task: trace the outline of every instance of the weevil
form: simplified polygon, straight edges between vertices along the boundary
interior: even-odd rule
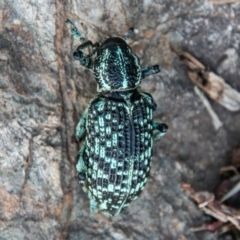
[[[92,71],[95,78],[98,84],[97,95],[90,102],[79,121],[76,128],[76,137],[78,141],[83,141],[78,157],[78,161],[76,167],[78,174],[80,183],[82,183],[84,191],[87,192],[90,203],[90,211],[92,217],[99,210],[109,217],[118,215],[123,210],[134,200],[138,197],[143,190],[148,178],[151,166],[153,140],[157,140],[165,134],[168,128],[166,124],[153,121],[153,111],[157,108],[151,95],[138,89],[142,79],[148,76],[159,72],[159,66],[155,65],[142,68],[139,59],[126,42],[133,32],[133,28],[130,28],[128,32],[123,38],[117,37],[111,37],[93,44],[91,41],[85,39],[70,20],[66,21],[70,25],[72,35],[82,42],[73,53],[74,58],[79,61],[82,66]],[[90,47],[93,51],[89,54],[85,54],[83,50]]]

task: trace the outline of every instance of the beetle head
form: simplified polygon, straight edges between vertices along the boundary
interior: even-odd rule
[[[98,92],[109,91],[122,90],[129,89],[133,89],[137,87],[140,83],[141,77],[141,67],[139,62],[139,58],[133,53],[131,49],[123,39],[115,37],[111,37],[104,41],[100,46],[97,51],[97,55],[93,64],[93,69],[95,77],[99,85]]]

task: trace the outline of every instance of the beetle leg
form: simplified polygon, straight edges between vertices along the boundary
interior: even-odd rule
[[[66,22],[66,23],[71,26],[71,33],[73,36],[75,38],[81,41],[82,42],[86,41],[85,40],[85,38],[81,36],[81,35],[76,27],[72,22],[72,20],[71,22],[68,18]]]
[[[78,161],[76,167],[77,170],[80,183],[82,183],[84,186],[86,175],[86,170],[85,163],[83,155],[85,151],[86,147],[86,143],[84,142],[80,149],[78,157]],[[83,187],[84,189],[82,190],[86,191],[87,190]]]
[[[86,132],[86,121],[88,113],[88,107],[83,113],[83,114],[78,123],[76,129],[76,139],[79,141],[83,140],[85,136]]]
[[[126,42],[130,37],[131,37],[134,32],[134,28],[132,27],[130,28],[129,29],[127,33],[123,38]]]
[[[94,216],[94,215],[97,211],[98,210],[97,203],[93,197],[92,199],[92,195],[89,191],[88,197],[90,200],[90,217],[92,221],[96,222],[96,220]]]
[[[158,133],[154,133],[153,136],[153,140],[156,140],[160,138],[164,135],[165,135],[166,131],[167,131],[168,127],[167,125],[163,123],[153,122],[153,131],[159,131]]]
[[[157,65],[152,65],[154,66],[149,66],[142,69],[142,75],[141,77],[142,79],[150,75],[155,74],[159,72],[160,72],[159,66]]]

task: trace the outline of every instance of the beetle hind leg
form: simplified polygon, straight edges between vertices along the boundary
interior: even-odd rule
[[[89,195],[88,196],[90,200],[90,217],[93,222],[97,222],[96,221],[94,214],[98,211],[98,207],[97,203],[93,197],[92,199],[92,196],[90,192],[89,191]]]
[[[86,172],[86,168],[84,159],[84,155],[83,157],[86,147],[86,143],[84,142],[79,152],[78,159],[78,161],[76,167],[78,173],[79,181],[82,185],[83,183],[83,190],[86,191],[85,186]]]
[[[153,122],[153,131],[159,131],[154,133],[153,134],[153,140],[156,140],[160,138],[165,135],[166,131],[167,131],[168,127],[167,125],[163,123]]]
[[[85,136],[86,132],[86,122],[88,111],[88,107],[83,113],[83,114],[78,123],[76,129],[76,139],[79,141],[83,140]]]

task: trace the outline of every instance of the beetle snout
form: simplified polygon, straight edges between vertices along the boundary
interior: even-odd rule
[[[91,64],[91,60],[89,56],[84,55],[84,53],[80,51],[75,51],[73,54],[74,59],[79,61],[82,66],[86,67],[90,65]]]
[[[74,59],[76,60],[80,60],[80,58],[79,54],[80,56],[79,52],[75,51],[73,54]]]

